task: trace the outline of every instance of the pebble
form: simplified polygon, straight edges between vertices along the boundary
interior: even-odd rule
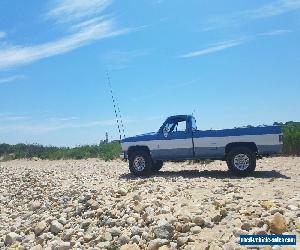
[[[11,232],[7,234],[4,241],[5,245],[9,245],[8,246],[12,244],[20,238],[20,237],[17,233],[13,232]]]
[[[34,230],[34,231],[37,236],[41,234],[45,229],[47,226],[47,225],[46,221],[40,221],[42,222],[38,222],[35,227]]]
[[[283,215],[277,212],[277,213],[274,214],[270,222],[270,232],[276,234],[281,234],[287,231],[287,226],[284,218]]]
[[[173,237],[174,233],[174,226],[172,225],[168,222],[164,220],[160,220],[158,223],[158,225],[153,228],[153,231],[155,235],[157,238],[166,239],[171,239]]]
[[[63,230],[63,225],[56,220],[52,221],[52,222],[50,226],[50,230],[53,234],[57,234],[61,231]]]
[[[192,234],[197,234],[201,232],[202,230],[203,229],[199,226],[195,226],[190,229],[190,230]]]

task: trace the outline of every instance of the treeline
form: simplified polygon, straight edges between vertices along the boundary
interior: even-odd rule
[[[43,146],[36,144],[18,144],[14,145],[4,144],[0,144],[0,160],[8,160],[26,158],[31,158],[36,157],[42,159],[58,160],[61,159],[76,159],[99,158],[106,160],[111,160],[116,158],[120,155],[121,151],[121,147],[119,142],[112,142],[107,144],[93,145],[80,146],[72,148],[66,147]],[[276,122],[274,125],[282,126],[283,132],[283,155],[296,155],[300,156],[300,122],[292,122],[292,121],[284,124]]]
[[[25,158],[36,158],[53,160],[66,159],[79,159],[96,158],[100,158],[106,160],[111,160],[117,158],[121,152],[121,148],[119,142],[113,142],[106,144],[94,145],[90,145],[80,146],[72,148],[66,147],[44,146],[36,144],[18,144],[14,145],[4,144],[0,144],[0,159],[5,160],[9,160]]]
[[[296,155],[300,156],[300,122],[296,122],[290,121],[291,122],[287,122],[284,124],[280,123],[276,125],[281,125],[283,129],[283,154],[286,155]]]

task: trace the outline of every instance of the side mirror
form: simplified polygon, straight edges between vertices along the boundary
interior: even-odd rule
[[[164,127],[163,130],[164,137],[167,137],[170,129],[168,127]]]

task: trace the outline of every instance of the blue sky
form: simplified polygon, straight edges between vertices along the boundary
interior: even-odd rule
[[[222,128],[247,125],[271,124],[275,121],[300,121],[300,80],[299,76],[300,54],[300,0],[249,1],[179,0],[141,0],[137,1],[89,0],[31,1],[1,0],[0,5],[0,142],[15,143],[21,142],[71,146],[99,142],[107,131],[112,139],[118,138],[118,133],[105,72],[109,71],[114,91],[121,109],[127,135],[156,131],[168,115],[195,113],[199,129]]]

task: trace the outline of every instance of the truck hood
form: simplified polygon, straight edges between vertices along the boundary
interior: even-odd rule
[[[152,140],[156,137],[157,133],[158,132],[149,132],[151,133],[147,133],[138,135],[132,137],[128,137],[122,140],[121,139],[121,143],[128,142],[143,141]]]

